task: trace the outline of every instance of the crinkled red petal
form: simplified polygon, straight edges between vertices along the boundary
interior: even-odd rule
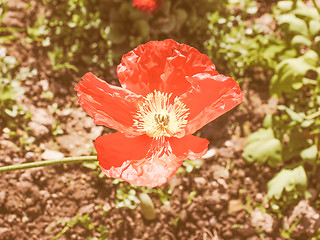
[[[178,138],[172,137],[173,138],[168,138],[168,140],[172,149],[172,154],[174,154],[177,158],[185,160],[186,158],[193,160],[199,159],[201,157],[207,152],[207,149],[209,142],[207,139],[198,137],[191,135],[187,135],[182,138]]]
[[[139,46],[122,57],[122,60],[117,69],[118,77],[123,87],[128,89],[137,94],[145,95],[156,90],[167,93],[171,93],[175,96],[178,96],[184,93],[190,88],[191,84],[188,79],[197,73],[209,73],[213,75],[218,74],[215,70],[215,66],[208,57],[194,48],[184,44],[180,44],[173,40],[169,39],[162,41],[151,41],[143,45]]]
[[[192,86],[189,91],[181,96],[181,101],[184,102],[189,110],[188,122],[185,130],[187,135],[192,134],[202,127],[233,108],[243,101],[243,93],[239,87],[238,83],[230,77],[227,77],[223,75],[199,74],[189,79],[192,84]]]
[[[119,178],[132,184],[139,186],[154,187],[163,185],[173,176],[186,158],[195,159],[200,157],[206,153],[208,142],[207,140],[190,135],[180,139],[176,138],[172,138],[159,140],[155,140],[145,135],[138,136],[130,139],[121,133],[114,133],[112,134],[98,137],[94,144],[97,151],[99,163],[102,170],[108,177],[115,178]]]
[[[137,132],[132,128],[133,122],[133,115],[137,110],[136,102],[143,97],[120,87],[113,86],[98,78],[89,72],[82,77],[83,80],[75,87],[79,98],[79,103],[86,112],[93,118],[95,123],[100,125],[104,125],[130,135],[137,135]]]

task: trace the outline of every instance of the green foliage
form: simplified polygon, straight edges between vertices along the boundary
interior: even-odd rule
[[[298,93],[294,90],[299,90],[305,85],[303,81],[307,73],[313,71],[316,75],[320,73],[317,73],[317,68],[319,57],[317,53],[313,50],[309,50],[303,55],[299,57],[295,58],[289,58],[282,61],[278,64],[275,70],[275,75],[271,78],[270,91],[271,95],[279,97],[284,93],[288,93],[296,95]]]
[[[20,115],[24,115],[25,113],[21,107],[16,104],[16,100],[22,95],[24,94],[24,89],[21,87],[20,82],[25,80],[37,74],[36,70],[29,71],[31,70],[28,68],[18,68],[19,64],[16,59],[12,56],[7,56],[5,48],[0,48],[0,115],[3,120],[10,120],[12,125],[14,122],[14,118]]]
[[[199,169],[203,164],[203,160],[201,159],[194,160],[186,159],[182,164],[182,166],[178,169],[177,174],[186,173],[190,173],[196,169]]]
[[[56,121],[54,126],[53,126],[51,130],[51,134],[54,136],[60,135],[64,133],[63,129],[61,127],[61,123],[60,121]]]
[[[249,162],[256,161],[260,164],[267,163],[274,167],[282,165],[290,167],[288,163],[301,166],[292,170],[283,169],[268,184],[268,195],[271,200],[270,205],[274,211],[284,210],[298,201],[299,197],[306,196],[307,175],[314,176],[318,167],[320,159],[319,148],[320,120],[320,43],[320,14],[316,7],[306,5],[301,1],[279,1],[273,9],[274,19],[279,27],[279,32],[274,37],[278,35],[277,44],[267,41],[261,46],[262,50],[267,45],[272,57],[267,59],[265,54],[261,55],[264,59],[262,63],[273,73],[270,84],[270,95],[280,99],[282,105],[278,105],[276,114],[266,116],[263,123],[264,127],[248,137],[248,144],[244,150],[243,157]],[[312,166],[312,171],[305,172],[303,165]]]
[[[87,65],[98,64],[98,61],[102,67],[108,62],[107,55],[108,55],[107,38],[105,31],[107,25],[103,23],[99,12],[107,11],[109,5],[100,3],[96,0],[84,1],[86,0],[70,0],[66,1],[52,0],[43,1],[46,10],[45,15],[39,15],[34,25],[27,28],[28,38],[29,42],[40,42],[43,47],[47,52],[54,71],[60,71],[64,69],[71,69],[78,72],[78,65],[84,64]]]
[[[169,204],[170,198],[171,200],[172,189],[168,186],[164,188],[163,187],[151,188],[143,187],[139,187],[132,185],[127,184],[122,181],[123,180],[118,179],[114,179],[112,184],[118,185],[117,191],[116,195],[118,199],[117,198],[116,203],[119,202],[116,206],[121,207],[127,207],[131,209],[135,209],[140,202],[136,195],[137,192],[140,192],[148,194],[155,194],[164,205]]]
[[[98,176],[100,178],[104,178],[105,176],[105,175],[99,166],[99,162],[97,161],[94,161],[90,162],[85,162],[84,161],[83,166],[92,170],[93,174]],[[95,155],[97,154],[95,150],[93,149],[94,150],[93,154]],[[114,179],[117,180],[119,179]]]
[[[283,43],[290,54],[285,54],[282,58],[274,59],[277,61],[277,65],[274,69],[275,73],[271,81],[270,90],[271,94],[278,97],[285,93],[287,98],[296,98],[299,94],[298,89],[307,88],[304,90],[309,90],[309,88],[313,95],[319,93],[319,89],[313,87],[317,85],[316,80],[320,78],[319,66],[319,42],[320,40],[318,36],[320,32],[320,15],[316,8],[307,6],[302,1],[298,1],[295,5],[290,1],[280,1],[274,10],[277,21],[283,35]]]
[[[146,188],[141,191],[143,191],[147,193],[155,193],[159,198],[159,199],[163,205],[168,205],[170,202],[172,191],[171,187],[169,186],[165,186],[167,187],[150,188]]]
[[[60,221],[56,224],[64,224],[65,226],[59,233],[54,236],[51,240],[55,240],[58,239],[64,234],[70,230],[70,228],[74,228],[77,224],[90,231],[91,231],[95,229],[99,234],[99,238],[97,238],[89,237],[85,239],[90,239],[107,240],[109,236],[109,230],[104,226],[96,226],[94,222],[91,219],[89,214],[88,213],[83,215],[78,215],[74,218],[70,220],[66,221]]]
[[[318,153],[318,149],[316,145],[311,145],[311,146],[305,149],[300,152],[300,157],[306,162],[312,165],[316,161]]]
[[[292,240],[293,238],[292,239],[291,234],[297,225],[301,220],[302,219],[302,215],[300,216],[299,216],[295,222],[288,228],[290,229],[286,229],[284,226],[284,228],[280,230],[281,234],[285,239]]]
[[[280,199],[284,190],[288,192],[292,191],[298,186],[305,188],[306,188],[307,184],[307,177],[304,169],[301,165],[291,170],[286,169],[282,169],[279,173],[268,182],[268,191],[267,195],[269,199],[274,198],[278,200]]]
[[[197,195],[197,191],[191,191],[189,194],[187,201],[187,204],[191,204],[192,203],[192,199]]]
[[[125,207],[131,209],[135,209],[140,202],[140,201],[136,194],[136,190],[127,185],[123,185],[123,186],[117,188],[116,193],[117,200],[116,201],[116,208],[120,208]]]
[[[6,103],[9,101],[15,100],[24,93],[23,88],[20,87],[20,85],[18,81],[12,81],[13,79],[14,72],[19,64],[14,57],[10,56],[2,56],[0,59],[1,62],[0,67],[1,65],[1,70],[0,72],[1,76],[0,81],[1,79],[0,86],[0,103],[3,108],[5,105],[9,105]]]
[[[7,6],[8,0],[0,0],[0,44],[7,44],[14,40],[15,40],[19,39],[19,35],[18,37],[17,32],[22,32],[25,30],[21,28],[11,27],[2,27],[2,23],[5,16],[8,10],[8,4]]]
[[[301,165],[291,170],[289,169],[283,169],[274,177],[268,182],[268,190],[267,195],[270,201],[269,203],[272,210],[280,214],[289,208],[297,204],[299,200],[303,197],[309,197],[309,193],[306,191],[307,183],[307,176],[305,170]]]
[[[267,162],[270,166],[277,166],[282,160],[282,145],[280,141],[274,137],[272,129],[261,129],[248,137],[247,141],[247,145],[243,152],[243,156],[246,161],[251,162],[257,161],[260,165]]]
[[[7,11],[7,4],[8,0],[0,0],[0,26],[1,24],[5,14]]]
[[[246,69],[255,65],[261,64],[265,59],[268,60],[268,57],[263,55],[270,54],[269,58],[276,53],[270,53],[273,52],[278,51],[278,49],[268,49],[266,42],[273,41],[277,41],[274,37],[263,35],[261,30],[258,24],[249,25],[246,20],[254,15],[258,9],[255,1],[245,1],[237,0],[235,1],[226,1],[228,7],[223,11],[218,11],[208,14],[209,23],[208,28],[210,37],[205,43],[209,56],[217,66],[218,69],[224,70],[226,74],[236,76],[237,78],[244,77]]]
[[[66,69],[70,69],[74,71],[80,71],[82,67],[86,69],[93,67],[104,71],[114,64],[119,62],[122,55],[137,46],[150,40],[159,40],[167,38],[172,38],[178,41],[190,44],[201,49],[203,43],[207,38],[206,32],[207,28],[207,21],[204,17],[207,12],[218,10],[224,10],[225,2],[220,0],[201,0],[193,2],[186,0],[180,0],[176,1],[168,0],[165,1],[163,6],[157,14],[149,15],[134,8],[131,0],[119,1],[121,0],[69,0],[65,1],[55,0],[47,0],[43,2],[45,13],[38,16],[37,20],[34,25],[27,28],[28,42],[39,42],[48,54],[54,71],[60,71]]]

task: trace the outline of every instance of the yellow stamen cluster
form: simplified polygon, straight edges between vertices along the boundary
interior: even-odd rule
[[[162,93],[158,91],[154,91],[153,93],[150,93],[145,97],[143,102],[139,103],[137,113],[134,120],[134,125],[138,130],[140,132],[149,136],[157,139],[161,137],[170,137],[178,135],[182,133],[187,123],[187,118],[189,114],[185,104],[181,102],[180,98],[176,96],[172,103],[170,102],[170,98],[172,94]]]

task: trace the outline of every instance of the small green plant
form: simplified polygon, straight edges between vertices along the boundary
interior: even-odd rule
[[[116,191],[116,208],[120,208],[125,207],[131,209],[135,209],[138,205],[140,202],[140,201],[136,194],[136,190],[130,187],[130,185],[123,184],[119,185]]]
[[[1,115],[4,115],[13,105],[15,100],[24,93],[23,89],[20,85],[19,81],[14,81],[14,74],[16,69],[19,64],[14,57],[10,56],[6,56],[5,52],[1,58],[0,56],[0,60],[1,64],[0,63],[1,68],[0,75],[1,73],[0,82],[0,97]]]
[[[83,215],[78,215],[74,218],[70,220],[66,221],[59,221],[57,224],[57,225],[62,224],[66,225],[65,226],[61,231],[52,238],[51,239],[51,240],[55,240],[58,239],[70,229],[74,227],[79,224],[81,224],[81,226],[88,230],[92,230],[96,227],[94,223],[91,219],[89,214],[88,213]],[[98,232],[100,232],[100,236],[99,240],[101,239],[102,240],[108,239],[108,237],[109,233],[107,228],[106,227],[98,226],[97,229]],[[86,239],[94,239],[89,237],[89,238]]]
[[[7,11],[7,4],[8,0],[0,0],[0,26],[2,22],[5,14]]]
[[[115,179],[111,182],[116,185],[117,185],[116,196],[117,198],[116,203],[116,207],[126,207],[130,209],[135,209],[140,202],[139,197],[138,199],[137,194],[138,192],[148,194],[152,194],[159,197],[160,202],[165,205],[169,204],[171,197],[172,189],[169,187],[171,186],[153,188],[141,187],[139,187],[132,185],[124,183],[121,179]]]
[[[24,90],[21,86],[20,82],[32,77],[37,74],[36,70],[29,71],[31,70],[28,68],[18,68],[19,64],[15,58],[7,55],[5,48],[0,48],[0,109],[0,113],[1,119],[11,126],[15,124],[18,120],[17,116],[22,116],[27,113],[18,105],[16,101],[20,96],[24,94]]]
[[[84,161],[83,166],[92,170],[93,174],[98,176],[100,178],[104,178],[105,176],[105,175],[99,166],[99,162],[97,161],[93,161],[95,162],[85,162]],[[93,155],[96,155],[97,154],[95,150],[96,149],[92,149]],[[116,184],[118,183],[115,183],[113,180],[113,184]],[[116,180],[120,180],[118,179],[113,179]]]
[[[63,129],[61,127],[61,123],[60,121],[56,121],[54,126],[53,126],[51,130],[51,134],[54,136],[60,135],[64,133]]]
[[[262,128],[248,137],[248,142],[243,154],[244,159],[250,162],[256,161],[260,164],[266,163],[272,167],[285,166],[268,184],[268,195],[272,209],[278,212],[287,208],[297,202],[299,198],[308,196],[306,190],[308,177],[315,176],[320,160],[319,148],[320,120],[320,54],[320,14],[318,6],[307,6],[301,1],[279,1],[273,10],[275,20],[279,26],[278,45],[268,45],[276,50],[274,56],[267,66],[273,73],[270,83],[270,94],[280,100],[282,104],[277,106],[276,113],[266,115]]]
[[[9,27],[3,27],[2,24],[4,18],[8,10],[8,4],[7,6],[8,0],[0,0],[0,44],[5,44],[3,45],[10,44],[12,41],[20,39],[18,38],[20,37],[16,34],[19,32],[23,32],[24,30],[23,28]]]
[[[187,204],[191,204],[193,199],[197,194],[197,191],[191,191],[189,194],[187,201]]]
[[[159,188],[161,187],[155,188],[148,188],[142,189],[143,192],[150,193],[152,192],[158,195],[159,199],[163,205],[168,205],[170,202],[172,191],[171,187],[170,186],[166,186],[166,187]]]
[[[194,160],[186,159],[183,163],[181,167],[178,169],[177,174],[180,174],[185,172],[190,173],[196,169],[199,169],[203,164],[203,160],[201,159]]]
[[[294,239],[291,236],[291,234],[295,228],[297,224],[301,221],[302,217],[301,215],[300,217],[298,217],[296,221],[289,227],[289,229],[284,228],[280,230],[281,234],[284,238],[289,240]]]
[[[302,197],[308,197],[309,195],[306,189],[307,187],[307,177],[304,169],[301,165],[293,169],[282,169],[273,179],[268,182],[268,191],[267,195],[270,200],[269,204],[272,210],[278,213],[281,218],[281,213],[287,209],[297,204],[298,200]]]
[[[57,72],[69,69],[76,72],[81,71],[82,66],[86,68],[91,67],[97,68],[104,72],[111,66],[119,62],[122,55],[138,45],[154,39],[160,40],[167,38],[172,38],[182,42],[191,44],[195,47],[203,49],[203,43],[207,38],[207,28],[208,20],[203,17],[208,12],[212,12],[217,10],[225,11],[225,2],[218,0],[200,0],[192,3],[188,0],[177,0],[179,1],[168,0],[164,1],[163,7],[155,14],[149,15],[134,8],[131,0],[120,1],[120,0],[109,1],[87,0],[69,0],[65,1],[53,0],[42,1],[45,12],[38,15],[35,23],[31,26],[27,26],[27,39],[29,43],[37,42],[47,54],[51,62],[52,69]]]
[[[210,58],[215,60],[218,69],[223,69],[238,79],[246,77],[245,74],[246,70],[251,67],[260,64],[268,47],[261,47],[262,43],[272,40],[263,34],[258,24],[250,25],[247,23],[247,19],[253,16],[259,10],[255,1],[245,1],[237,0],[235,1],[226,1],[228,10],[222,11],[218,11],[208,14],[209,26],[208,24],[209,38],[205,43]]]

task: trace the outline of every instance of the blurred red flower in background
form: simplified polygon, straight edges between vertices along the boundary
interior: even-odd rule
[[[157,12],[162,6],[163,2],[163,0],[133,0],[133,5],[138,9],[149,14]]]
[[[164,41],[152,41],[140,46],[123,56],[121,63],[118,65],[117,72],[122,88],[109,84],[90,73],[85,74],[82,81],[74,88],[78,93],[80,106],[93,118],[95,123],[103,125],[118,130],[119,132],[103,136],[99,136],[94,143],[97,153],[100,166],[103,171],[108,177],[119,178],[135,185],[153,187],[165,184],[175,173],[185,159],[198,159],[207,152],[208,140],[191,135],[205,125],[242,102],[243,94],[236,81],[217,72],[214,65],[209,58],[194,48],[184,44],[179,44],[173,40]]]

